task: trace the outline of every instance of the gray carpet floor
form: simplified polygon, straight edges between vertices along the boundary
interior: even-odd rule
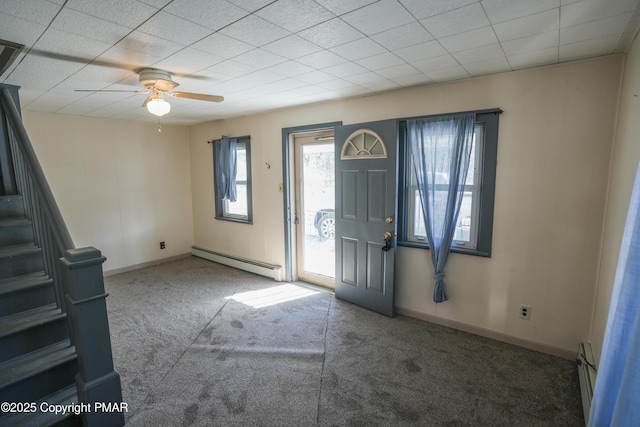
[[[403,316],[389,318],[334,298],[333,294],[305,286],[286,284],[193,257],[106,278],[107,301],[115,367],[121,376],[124,400],[130,406],[126,418],[128,426],[507,426],[584,426],[576,366],[574,362]]]

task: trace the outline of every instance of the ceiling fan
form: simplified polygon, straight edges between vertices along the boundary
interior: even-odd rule
[[[139,82],[146,88],[143,90],[132,91],[118,90],[76,90],[76,92],[131,92],[141,94],[149,94],[142,106],[147,108],[149,112],[159,117],[167,114],[170,110],[170,104],[164,99],[164,95],[180,98],[184,98],[212,102],[220,102],[224,100],[223,96],[186,92],[168,92],[180,85],[171,79],[171,73],[165,70],[145,67],[133,70],[139,75]]]

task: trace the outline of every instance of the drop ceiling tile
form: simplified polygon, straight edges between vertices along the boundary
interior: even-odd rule
[[[299,58],[296,61],[309,66],[316,69],[320,69],[328,67],[333,66],[347,62],[347,60],[327,50],[323,50],[316,53]]]
[[[419,85],[423,85],[432,82],[430,78],[425,75],[420,73],[413,75],[394,78],[392,80],[401,86],[406,87]]]
[[[496,43],[494,44],[488,45],[469,50],[453,53],[452,55],[461,65],[465,66],[469,64],[506,57],[500,44]]]
[[[235,39],[252,45],[258,47],[284,37],[290,34],[288,31],[255,15],[250,15],[221,30],[221,33]]]
[[[215,65],[209,68],[211,71],[234,78],[240,77],[254,72],[258,69],[255,66],[249,65],[230,59]]]
[[[329,67],[323,69],[325,72],[339,78],[344,78],[358,74],[362,74],[368,71],[364,68],[354,63],[348,62],[345,63]]]
[[[299,32],[297,35],[315,44],[324,48],[329,48],[365,37],[362,33],[351,26],[339,18],[335,18],[319,24]]]
[[[160,9],[162,8],[172,1],[173,0],[138,0],[141,2],[150,6]],[[63,0],[57,0],[60,1],[65,1]]]
[[[415,22],[385,31],[371,36],[371,38],[384,47],[392,51],[414,45],[427,42],[433,40],[433,36],[428,33],[418,22]]]
[[[470,77],[470,74],[461,66],[456,66],[450,68],[435,70],[431,72],[426,73],[429,78],[436,82],[455,80],[462,79]]]
[[[199,50],[226,58],[231,58],[248,51],[252,50],[254,46],[225,35],[220,32],[216,32],[193,44],[191,47]]]
[[[498,42],[491,26],[482,28],[440,39],[440,42],[448,52],[453,53],[487,45],[493,44]]]
[[[131,51],[137,52],[143,54],[143,57],[156,58],[154,62],[167,57],[175,53],[184,48],[182,45],[145,33],[138,31],[134,31],[119,42],[116,46]]]
[[[247,11],[224,0],[218,0],[214,2],[207,0],[175,0],[164,8],[164,11],[213,30],[218,30],[248,15]]]
[[[292,34],[288,36],[263,46],[262,49],[276,54],[289,59],[294,59],[312,54],[322,50],[322,48],[296,35]]]
[[[456,59],[450,54],[439,56],[419,61],[413,62],[411,65],[421,72],[426,74],[433,71],[452,68],[458,67],[460,65]]]
[[[551,9],[546,11],[521,18],[511,20],[493,25],[494,30],[500,41],[506,41],[538,34],[552,30],[557,30],[560,26],[560,9]]]
[[[400,86],[399,84],[391,80],[376,81],[378,82],[366,83],[362,85],[362,86],[369,90],[373,92],[381,92],[385,91],[399,88]]]
[[[143,52],[124,48],[122,45],[115,45],[98,57],[97,62],[110,66],[123,68],[132,71],[137,68],[142,67],[147,67],[171,54],[163,55],[158,55],[157,52]]]
[[[377,70],[376,73],[382,76],[387,79],[395,80],[397,78],[405,77],[415,75],[420,73],[417,69],[408,64],[403,64]]]
[[[316,0],[316,2],[320,4],[324,7],[332,12],[337,15],[342,15],[346,13],[354,10],[359,9],[372,3],[374,3],[379,0],[351,0],[347,1],[341,0]]]
[[[78,35],[110,44],[115,44],[130,32],[130,28],[76,11],[68,8],[63,8],[52,23],[51,27],[59,30]]]
[[[336,16],[331,12],[312,0],[279,0],[256,12],[257,15],[275,24],[292,32],[297,32],[331,19]]]
[[[378,55],[386,52],[387,50],[375,42],[368,38],[365,38],[347,43],[328,50],[348,60],[355,60],[375,55]]]
[[[428,1],[420,0],[398,0],[418,19],[422,19],[437,15],[456,9],[473,4],[478,2],[478,0],[432,0]]]
[[[401,7],[397,7],[397,0],[381,0],[375,3],[353,11],[342,16],[343,19],[357,29],[367,35],[373,35],[400,26],[415,22],[415,18],[405,9]]]
[[[166,58],[153,64],[155,67],[168,70],[175,73],[190,74],[196,73],[201,70],[214,66],[219,63],[223,62],[225,59],[219,56],[207,53],[187,47]]]
[[[633,12],[638,6],[638,0],[610,0],[606,1],[598,0],[581,0],[581,1],[567,5],[562,8],[561,19],[561,26],[564,27],[576,25],[631,12]]]
[[[60,10],[60,6],[49,2],[44,2],[40,0],[4,0],[0,5],[0,11],[4,14],[22,19],[26,21],[43,25],[48,25],[58,12]]]
[[[553,30],[526,37],[505,41],[501,42],[503,49],[507,55],[515,55],[526,52],[541,50],[558,46],[559,42],[559,30]]]
[[[618,34],[621,36],[633,14],[628,13],[594,21],[588,23],[580,24],[568,27],[564,27],[560,29],[560,45],[569,44]]]
[[[23,19],[1,13],[0,14],[0,39],[22,44],[28,47],[35,43],[40,35],[45,31],[46,26],[28,21]]]
[[[519,18],[551,9],[560,7],[560,0],[537,0],[533,1],[529,0],[482,0],[481,2],[490,20],[493,24]]]
[[[399,65],[406,64],[405,61],[390,52],[386,52],[381,54],[365,58],[355,61],[358,64],[368,69],[369,70],[374,71]]]
[[[162,11],[160,11],[150,19],[142,24],[137,30],[146,33],[187,46],[204,38],[212,32],[209,29],[176,16]]]
[[[295,77],[300,75],[309,73],[314,71],[313,68],[295,61],[287,61],[287,62],[276,65],[267,69],[267,71],[287,77]]]
[[[507,58],[513,69],[520,69],[545,65],[557,63],[559,56],[559,51],[558,47],[549,48],[540,50],[529,51],[519,54],[509,55]]]
[[[463,32],[484,27],[490,25],[490,23],[483,9],[479,3],[477,3],[440,14],[436,16],[421,20],[420,22],[434,37],[439,38],[444,37]]]
[[[244,53],[235,57],[234,60],[241,63],[249,65],[258,69],[264,69],[286,61],[286,58],[281,56],[264,50],[258,49],[254,49],[254,50]]]
[[[409,63],[443,55],[448,53],[439,42],[434,40],[394,51],[395,54]]]
[[[502,57],[474,63],[463,66],[471,76],[476,76],[497,73],[509,71],[512,69],[505,57]]]
[[[329,81],[318,83],[317,85],[328,90],[341,90],[347,88],[349,88],[355,86],[354,84],[348,81],[341,79],[335,79]]]
[[[231,3],[249,12],[254,12],[272,2],[274,0],[227,0]]]
[[[610,54],[616,51],[618,43],[620,39],[620,35],[614,35],[598,39],[594,39],[576,43],[561,45],[559,49],[559,55],[560,61],[566,61],[591,57],[595,55],[603,55]]]
[[[329,81],[335,79],[335,77],[327,73],[317,70],[315,70],[310,72],[302,74],[297,75],[296,78],[301,81],[311,84],[316,84]]]
[[[383,77],[376,73],[367,71],[367,72],[350,76],[345,77],[343,79],[356,85],[361,85],[374,83],[379,82],[385,80]]]
[[[121,25],[131,28],[135,28],[158,11],[158,9],[135,0],[102,0],[98,2],[91,0],[69,0],[65,7]]]
[[[38,41],[34,46],[35,49],[41,50],[51,54],[56,54],[65,55],[67,61],[75,61],[86,64],[110,48],[110,44],[105,43],[55,29],[49,28]]]

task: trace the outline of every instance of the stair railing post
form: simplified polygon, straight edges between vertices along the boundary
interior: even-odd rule
[[[65,268],[67,278],[65,288],[68,315],[70,319],[73,345],[75,345],[78,356],[79,372],[76,379],[79,403],[87,404],[88,410],[81,413],[82,424],[86,426],[124,426],[124,414],[127,410],[126,404],[122,403],[121,383],[119,374],[114,370],[108,322],[102,265],[105,260],[100,251],[92,247],[83,248],[66,250],[61,261]]]

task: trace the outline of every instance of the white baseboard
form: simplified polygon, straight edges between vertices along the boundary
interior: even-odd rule
[[[531,341],[487,329],[450,320],[419,312],[412,310],[395,307],[394,309],[396,313],[423,320],[433,323],[481,336],[515,345],[570,360],[575,360],[576,356],[575,352],[557,347]]]
[[[590,343],[581,343],[578,352],[578,371],[585,423],[588,426],[588,422],[595,384],[596,376],[596,367]]]
[[[241,258],[215,252],[194,246],[192,248],[192,254],[199,257],[222,264],[239,269],[264,276],[272,278],[276,281],[282,281],[282,267],[277,265],[273,265],[256,261]]]
[[[107,271],[103,271],[103,276],[106,277],[127,272],[132,271],[165,263],[174,261],[192,256],[191,252],[183,254],[142,263],[132,265],[120,268],[112,269]]]

